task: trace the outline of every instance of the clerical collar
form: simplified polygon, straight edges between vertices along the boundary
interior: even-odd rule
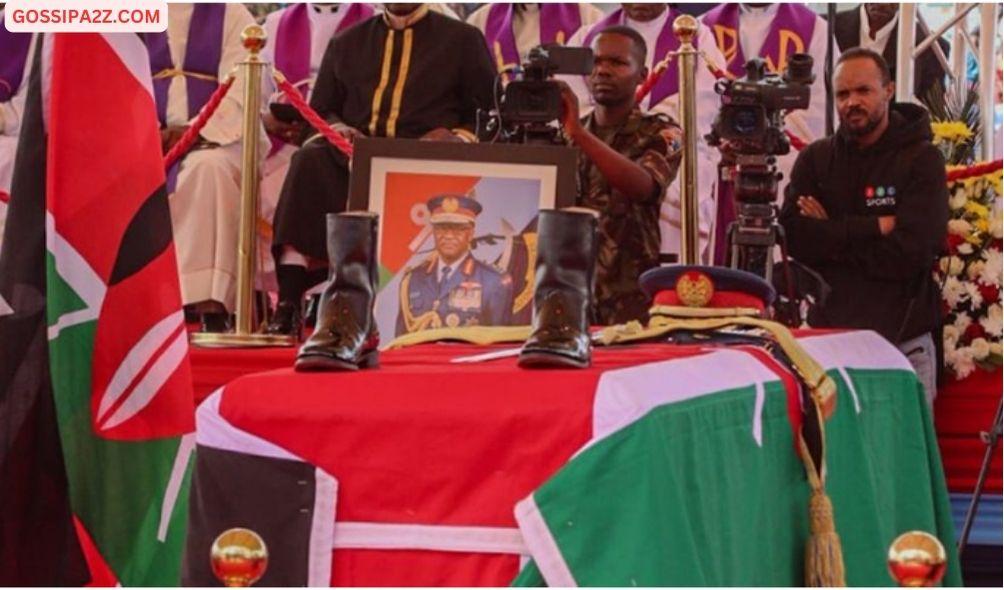
[[[386,23],[391,29],[400,30],[410,27],[414,25],[428,14],[429,9],[427,4],[421,4],[419,8],[407,15],[403,16],[397,16],[385,10],[383,14]]]
[[[739,5],[741,14],[760,15],[772,15],[776,13],[778,6],[776,3],[772,3],[765,6],[759,7],[750,6],[744,3]]]
[[[339,10],[341,8],[341,4],[333,3],[314,3],[310,5],[314,12],[318,14],[336,14]]]

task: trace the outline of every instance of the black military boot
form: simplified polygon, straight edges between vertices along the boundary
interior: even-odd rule
[[[296,371],[328,371],[353,370],[377,366],[379,337],[373,314],[378,276],[376,260],[378,216],[363,212],[328,214],[327,219],[328,251],[332,278],[321,296],[315,331],[299,350],[295,365]]]
[[[538,220],[538,240],[533,307],[533,331],[520,352],[518,363],[520,367],[535,367],[546,366],[584,368],[589,366],[591,361],[591,346],[588,332],[597,252],[597,217],[592,211],[581,209],[541,210]]]

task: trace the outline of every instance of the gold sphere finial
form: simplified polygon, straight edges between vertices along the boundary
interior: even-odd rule
[[[673,21],[673,33],[682,44],[692,44],[696,36],[699,25],[698,21],[694,16],[686,14],[682,14]]]
[[[211,549],[211,566],[214,574],[226,587],[248,587],[260,579],[266,570],[268,562],[268,550],[262,538],[252,530],[244,528],[232,528],[225,531],[216,538]]]
[[[888,567],[891,575],[901,587],[931,587],[938,583],[944,575],[947,561],[945,549],[941,542],[934,536],[922,531],[909,531],[896,538],[890,546],[888,554]]]
[[[266,46],[268,36],[263,26],[256,24],[251,24],[244,28],[241,34],[242,46],[255,56]]]

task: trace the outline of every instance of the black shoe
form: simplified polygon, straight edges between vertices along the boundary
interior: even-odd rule
[[[271,335],[283,335],[292,336],[299,339],[302,327],[302,318],[299,304],[288,301],[280,301],[277,305],[274,315],[268,324],[265,328],[264,333]]]
[[[597,245],[597,219],[591,212],[542,210],[538,219],[538,246],[535,270],[532,333],[521,349],[517,364],[523,368],[543,367],[587,368],[591,362],[591,344],[588,330],[594,280]]]
[[[233,327],[230,314],[226,312],[208,312],[201,314],[201,322],[202,332],[213,333],[224,333],[232,331]]]
[[[376,256],[377,216],[369,213],[345,213],[327,215],[327,234],[329,258],[332,278],[321,295],[316,329],[298,353],[295,365],[296,371],[342,371],[377,367],[379,362],[379,338],[373,314],[378,274]]]

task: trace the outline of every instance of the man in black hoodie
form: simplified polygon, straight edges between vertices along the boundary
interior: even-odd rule
[[[825,307],[810,314],[809,321],[812,326],[873,329],[899,347],[913,364],[931,402],[936,391],[935,338],[940,338],[940,294],[931,272],[945,239],[949,212],[944,159],[931,142],[930,117],[923,108],[911,104],[889,103],[895,90],[887,65],[881,56],[871,50],[856,48],[841,55],[834,73],[834,92],[841,125],[836,135],[815,142],[801,152],[794,166],[781,214],[792,256],[818,271],[833,289]]]

